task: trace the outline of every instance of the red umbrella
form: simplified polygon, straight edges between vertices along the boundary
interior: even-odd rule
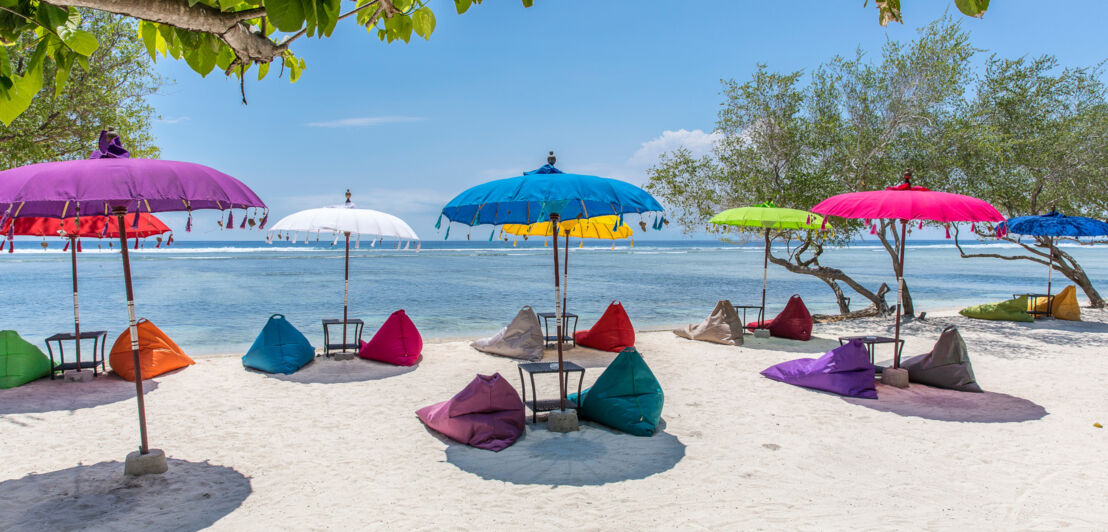
[[[81,351],[76,253],[81,250],[79,238],[119,238],[120,234],[118,219],[106,216],[59,218],[17,218],[9,220],[0,230],[0,234],[10,234],[22,236],[59,236],[67,239],[66,247],[71,253],[74,312],[74,322],[77,368],[80,372]],[[138,239],[162,234],[171,231],[168,227],[153,215],[145,213],[136,213],[124,224],[130,224],[134,228],[127,231],[128,236],[134,236],[137,250]],[[14,242],[10,242],[9,252],[14,251]],[[173,240],[171,235],[168,243]],[[136,223],[135,216],[139,217]]]
[[[881,190],[840,194],[824,200],[810,210],[815,213],[845,218],[864,219],[899,219],[901,223],[901,232],[898,250],[900,266],[897,271],[898,292],[894,346],[899,346],[899,338],[904,281],[903,273],[906,226],[910,220],[923,220],[949,223],[956,222],[1000,222],[1006,220],[997,209],[984,200],[964,195],[934,191],[924,187],[910,185],[911,171],[905,173],[903,184]],[[899,368],[900,350],[894,349],[894,368]]]

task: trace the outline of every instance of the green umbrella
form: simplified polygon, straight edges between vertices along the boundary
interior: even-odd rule
[[[765,301],[771,229],[784,230],[820,230],[824,223],[824,218],[816,214],[801,210],[776,207],[772,202],[766,202],[759,205],[725,210],[711,218],[710,222],[715,224],[748,227],[764,228],[765,248],[762,299],[759,315],[758,324],[762,326],[765,316]]]

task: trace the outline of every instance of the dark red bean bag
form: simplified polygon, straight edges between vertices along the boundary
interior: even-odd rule
[[[747,329],[764,328],[769,329],[771,336],[806,341],[810,339],[813,324],[813,320],[801,297],[794,294],[789,300],[784,309],[773,319],[765,322],[759,326],[759,322],[755,321],[747,324]]]
[[[422,341],[421,336],[415,325],[402,309],[391,314],[374,336],[369,342],[362,342],[361,348],[358,354],[360,358],[375,360],[401,366],[411,366],[416,364],[421,360]]]
[[[629,317],[620,302],[614,301],[609,306],[599,320],[590,329],[576,332],[574,339],[576,344],[596,349],[618,353],[629,347],[633,347],[635,342],[635,332]]]

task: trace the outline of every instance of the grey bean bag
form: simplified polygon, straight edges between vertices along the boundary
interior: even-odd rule
[[[721,300],[715,306],[710,316],[698,324],[691,324],[673,331],[676,335],[693,340],[705,341],[728,345],[743,345],[743,326],[735,309],[728,300]]]
[[[510,324],[491,337],[477,340],[471,343],[472,347],[480,351],[491,354],[532,361],[541,359],[543,355],[544,340],[540,323],[536,315],[530,306],[524,306]]]
[[[903,361],[901,366],[909,372],[909,381],[936,387],[968,392],[984,392],[976,382],[968,355],[966,345],[956,326],[951,325],[944,329],[939,339],[930,353],[915,356]]]

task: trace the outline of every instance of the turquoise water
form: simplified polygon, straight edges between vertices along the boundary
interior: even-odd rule
[[[328,242],[266,245],[262,242],[177,242],[170,248],[153,249],[152,243],[131,254],[137,312],[164,330],[192,355],[246,351],[270,314],[282,313],[317,345],[322,344],[321,318],[342,317],[343,247]],[[393,310],[404,308],[427,339],[472,338],[493,333],[509,321],[523,304],[540,311],[553,311],[552,262],[550,250],[534,239],[514,247],[508,242],[426,241],[420,251],[363,246],[351,251],[351,316],[366,320],[366,340]],[[569,310],[581,315],[581,328],[589,327],[611,300],[622,300],[637,328],[659,328],[701,320],[721,297],[738,304],[757,304],[761,296],[762,254],[761,246],[724,246],[716,241],[639,241],[635,247],[596,245],[570,249]],[[949,241],[922,241],[909,243],[906,274],[918,309],[944,308],[1007,298],[1014,292],[1045,290],[1046,268],[1029,262],[960,258]],[[15,253],[0,252],[0,329],[14,329],[38,345],[49,334],[72,329],[72,304],[69,255],[53,243],[44,251],[33,240],[22,239]],[[127,321],[120,254],[90,244],[78,258],[83,330],[108,329],[111,342],[124,329]],[[820,280],[769,266],[768,313],[776,313],[790,294],[799,293],[814,313],[837,312],[832,292]],[[825,265],[845,269],[874,290],[881,281],[896,286],[887,254],[870,242],[825,253]],[[1089,275],[1103,290],[1108,286],[1108,247],[1067,247],[1083,263]],[[1006,254],[1015,248],[993,243],[988,250]],[[869,304],[859,296],[853,300],[858,309]]]

